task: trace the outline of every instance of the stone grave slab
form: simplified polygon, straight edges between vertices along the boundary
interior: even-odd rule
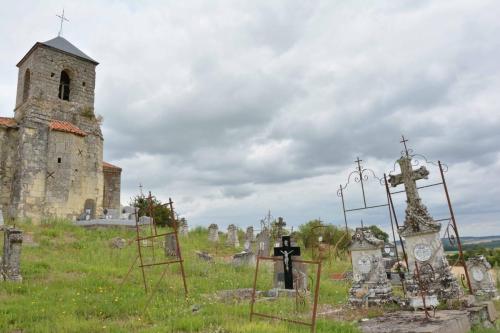
[[[442,310],[436,312],[436,317],[426,320],[424,311],[419,311],[415,312],[411,311],[402,311],[386,314],[383,316],[360,322],[360,328],[363,333],[466,333],[470,331],[471,327],[467,311],[457,310]]]

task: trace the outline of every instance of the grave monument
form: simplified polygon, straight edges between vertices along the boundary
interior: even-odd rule
[[[1,270],[2,276],[4,280],[20,282],[22,281],[22,277],[20,271],[20,261],[23,237],[22,231],[14,227],[4,227],[4,240],[2,261]]]
[[[218,229],[218,225],[216,224],[211,224],[208,229],[208,240],[211,242],[218,242],[219,240]]]
[[[382,249],[384,246],[384,241],[376,238],[368,228],[356,228],[350,248],[352,258],[353,276],[353,284],[349,293],[349,303],[356,306],[369,305],[377,305],[389,302],[392,295],[392,288],[387,276],[382,255]]]
[[[459,296],[460,290],[456,279],[452,273],[444,253],[443,246],[440,236],[441,224],[433,220],[426,207],[421,201],[416,184],[417,180],[428,178],[429,172],[423,165],[417,170],[412,170],[412,159],[408,152],[397,161],[400,166],[401,173],[397,175],[390,175],[389,182],[393,188],[404,183],[407,201],[404,225],[398,232],[404,239],[410,274],[410,278],[407,282],[407,296],[412,307],[421,307],[423,302],[419,295],[420,291],[418,285],[415,265],[429,267],[433,272],[425,272],[430,282],[426,291],[426,306],[437,306],[439,300],[445,301]]]
[[[238,232],[237,228],[234,224],[230,224],[228,227],[226,244],[229,246],[238,247],[239,247],[240,243],[239,245]]]
[[[497,296],[497,292],[496,283],[491,271],[491,266],[484,256],[480,255],[478,256],[472,257],[467,260],[466,263],[471,280],[471,285],[474,295],[478,298],[483,300],[487,300],[493,298]]]

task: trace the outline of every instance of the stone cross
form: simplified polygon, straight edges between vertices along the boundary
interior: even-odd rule
[[[285,289],[293,289],[293,273],[292,256],[300,256],[300,247],[295,247],[291,246],[291,241],[290,236],[282,236],[282,247],[274,247],[274,256],[283,256],[284,273]]]
[[[389,182],[393,188],[404,183],[407,200],[408,205],[416,206],[420,200],[417,188],[416,181],[422,179],[428,179],[429,171],[423,166],[416,170],[412,170],[411,157],[409,156],[403,156],[397,161],[400,166],[401,173],[397,175],[390,175]]]

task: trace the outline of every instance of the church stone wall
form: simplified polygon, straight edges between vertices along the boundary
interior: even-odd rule
[[[102,157],[102,140],[94,136],[81,137],[70,133],[50,131],[48,143],[47,172],[53,173],[53,177],[48,177],[46,187],[46,209],[45,213],[46,217],[56,216],[74,219],[83,213],[85,202],[92,201],[97,210],[97,214],[101,213],[101,205],[103,192]]]
[[[16,150],[18,143],[18,129],[0,127],[0,208],[6,215],[9,210],[14,175]]]
[[[120,202],[121,180],[121,169],[115,169],[104,167],[103,171],[104,179],[104,185],[103,206],[104,208],[119,209],[120,207]]]

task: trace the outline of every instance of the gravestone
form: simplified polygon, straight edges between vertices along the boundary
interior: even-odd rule
[[[293,260],[299,259],[301,254],[300,247],[292,245],[291,236],[282,236],[282,241],[280,246],[274,248],[274,257],[279,256],[283,259],[275,262],[274,266],[275,270],[274,279],[274,284],[276,288],[292,289],[296,288],[299,289],[303,289],[304,280],[307,281],[307,274],[303,271],[303,267],[298,263],[293,263]]]
[[[218,229],[218,225],[216,224],[211,224],[208,229],[208,240],[211,242],[218,242],[219,240]]]
[[[120,212],[121,211],[117,209],[105,208],[103,211],[105,220],[106,219],[119,219],[121,215]]]
[[[122,219],[131,220],[135,220],[135,214],[136,208],[131,206],[123,206],[121,210],[121,214],[120,218]]]
[[[247,227],[245,236],[245,240],[250,242],[250,243],[255,241],[254,232],[254,230],[252,226],[248,226],[250,227]]]
[[[481,255],[469,258],[466,262],[466,264],[473,292],[476,297],[482,300],[488,300],[497,296],[496,282],[492,274],[491,270],[491,266],[484,256]]]
[[[84,208],[85,220],[88,220],[95,219],[96,209],[96,207],[95,200],[91,199],[87,199],[84,204]]]
[[[179,235],[184,237],[188,236],[188,234],[189,230],[187,221],[185,219],[181,219],[180,223],[179,234]]]
[[[177,246],[175,234],[167,234],[165,237],[165,255],[168,256],[172,256],[177,257]]]
[[[239,247],[239,241],[238,237],[237,228],[234,224],[230,224],[228,227],[227,236],[226,245],[230,246]]]
[[[235,254],[233,258],[232,262],[234,266],[251,266],[255,265],[256,261],[256,258],[254,253],[253,252],[249,252],[243,251],[243,252]]]
[[[354,306],[371,305],[379,305],[390,301],[392,294],[392,286],[388,280],[383,260],[381,251],[384,245],[384,241],[376,238],[368,228],[356,228],[350,247],[353,271],[353,283],[349,293],[349,303]]]
[[[148,216],[140,216],[138,221],[139,225],[146,225],[152,223],[152,218]]]
[[[4,223],[3,213],[1,209],[0,210],[0,229],[3,227]]]
[[[270,235],[269,231],[266,227],[257,235],[256,240],[257,251],[256,251],[258,256],[269,256],[270,250]]]
[[[2,270],[3,279],[10,281],[22,282],[22,277],[20,271],[20,262],[22,245],[23,237],[22,230],[17,229],[14,227],[4,227],[4,241],[1,272]]]
[[[410,306],[421,307],[422,299],[420,293],[415,263],[421,267],[432,267],[433,273],[427,273],[430,282],[426,291],[426,306],[437,306],[438,300],[443,301],[456,298],[461,294],[456,278],[452,273],[444,252],[440,236],[441,224],[434,221],[428,212],[426,206],[422,203],[418,193],[416,181],[422,179],[428,179],[429,171],[423,166],[416,170],[412,170],[412,160],[410,155],[402,156],[397,162],[400,166],[401,174],[390,176],[389,182],[393,188],[404,183],[407,201],[404,225],[398,232],[404,239],[410,274],[410,278],[407,282],[407,296],[410,302]]]

